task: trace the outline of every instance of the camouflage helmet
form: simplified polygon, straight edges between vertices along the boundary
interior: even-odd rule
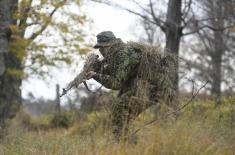
[[[100,33],[96,36],[97,38],[97,43],[94,47],[94,48],[98,48],[103,47],[110,46],[114,44],[115,44],[115,43],[117,39],[113,33],[114,32],[108,31],[104,31]]]

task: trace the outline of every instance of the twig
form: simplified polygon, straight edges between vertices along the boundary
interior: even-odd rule
[[[200,27],[199,27],[195,30],[190,32],[184,33],[183,32],[183,36],[185,36],[190,35],[199,31],[205,28],[207,28],[214,31],[223,31],[227,29],[232,28],[235,26],[233,25],[229,25],[224,27],[216,28],[212,26],[208,25],[204,25]]]
[[[192,102],[196,97],[201,90],[202,89],[210,82],[208,81],[203,85],[201,85],[203,86],[199,88],[196,93],[192,95],[192,96],[188,102],[187,102],[182,106],[178,109],[171,112],[166,113],[162,118],[163,119],[165,119],[169,117],[170,115],[175,114],[181,111],[182,110]],[[135,134],[145,127],[154,123],[155,122],[159,121],[158,119],[154,119],[146,123],[141,127],[135,130],[131,135],[134,135]]]

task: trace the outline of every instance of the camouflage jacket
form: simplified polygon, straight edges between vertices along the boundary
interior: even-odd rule
[[[107,88],[115,90],[120,90],[120,93],[124,93],[126,91],[130,90],[133,84],[134,84],[134,80],[137,74],[137,71],[139,63],[141,58],[141,54],[133,49],[128,47],[127,44],[123,43],[120,39],[118,43],[112,46],[108,54],[102,61],[98,62],[94,65],[95,70],[97,74],[94,78],[95,80],[103,85]]]
[[[97,81],[102,84],[107,88],[115,90],[119,90],[119,96],[127,92],[130,95],[142,98],[149,96],[151,100],[157,100],[161,98],[162,100],[171,99],[174,95],[174,89],[173,85],[175,60],[174,56],[161,52],[159,48],[138,44],[130,42],[126,44],[120,40],[119,43],[112,46],[108,56],[105,57],[103,61],[96,63],[94,67],[97,74],[94,78]]]

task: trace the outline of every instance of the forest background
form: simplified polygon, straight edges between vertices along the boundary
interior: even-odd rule
[[[164,0],[158,1],[150,0],[146,1],[130,0],[117,2],[106,0],[93,0],[89,1],[71,0],[0,0],[0,130],[1,136],[0,153],[6,154],[106,154],[188,154],[189,150],[197,154],[230,154],[235,153],[234,121],[235,87],[235,33],[235,0]],[[110,131],[109,112],[110,104],[116,92],[98,87],[101,85],[93,81],[88,81],[90,88],[96,93],[89,93],[82,85],[60,100],[59,96],[61,89],[81,71],[86,54],[95,50],[91,47],[95,44],[96,39],[95,35],[104,30],[110,30],[126,42],[130,40],[160,47],[168,52],[174,53],[179,59],[175,68],[177,72],[175,83],[178,89],[176,106],[179,108],[176,112],[162,103],[160,112],[156,107],[150,108],[133,123],[133,131],[135,135],[130,143],[123,145],[113,145]],[[39,137],[38,141],[34,141],[34,137]],[[48,94],[45,99],[41,94]],[[42,87],[45,83],[49,87]],[[145,138],[137,140],[140,136]],[[177,117],[172,115],[177,112]]]

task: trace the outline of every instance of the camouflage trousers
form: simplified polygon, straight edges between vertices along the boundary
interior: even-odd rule
[[[113,133],[117,141],[123,140],[127,140],[127,139],[129,135],[129,128],[131,121],[135,119],[139,114],[148,108],[156,103],[157,103],[157,94],[155,90],[157,88],[154,87],[150,88],[150,94],[148,95],[148,99],[138,95],[136,88],[135,90],[131,90],[124,93],[119,96],[118,97],[113,104],[111,111],[112,119],[112,123]]]

